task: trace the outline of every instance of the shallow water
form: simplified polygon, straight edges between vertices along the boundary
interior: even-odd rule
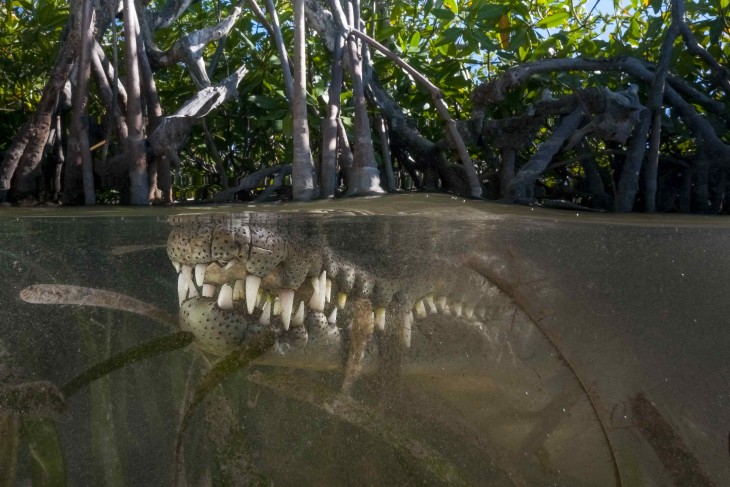
[[[0,483],[12,473],[15,485],[40,484],[43,475],[74,485],[247,484],[247,480],[282,485],[464,484],[469,485],[730,485],[730,254],[730,224],[720,218],[621,216],[548,211],[465,201],[444,196],[404,196],[313,205],[131,210],[7,211],[0,220],[0,269],[3,310],[0,320],[0,395]],[[487,279],[483,316],[455,316],[457,297],[449,296],[449,309],[415,321],[409,347],[390,339],[400,325],[392,320],[369,340],[363,369],[348,392],[341,393],[346,368],[330,351],[314,348],[283,355],[271,352],[238,371],[206,394],[180,434],[181,417],[215,357],[203,355],[195,344],[130,363],[69,394],[62,412],[53,401],[52,384],[62,387],[90,367],[139,344],[175,331],[147,315],[122,311],[120,298],[108,307],[27,303],[20,291],[36,284],[71,285],[114,291],[154,305],[177,316],[179,280],[164,248],[173,224],[190,220],[180,214],[236,214],[268,222],[271,230],[303,239],[315,248],[330,248],[342,259],[380,279],[437,283],[444,268],[463,277],[475,272]],[[346,336],[347,312],[338,324]]]

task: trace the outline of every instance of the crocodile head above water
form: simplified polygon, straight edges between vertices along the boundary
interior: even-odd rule
[[[167,253],[178,273],[178,291],[181,327],[194,333],[201,348],[209,353],[225,354],[268,329],[276,333],[278,351],[311,348],[317,343],[324,343],[346,354],[344,347],[355,341],[352,320],[367,315],[370,319],[370,332],[395,334],[406,348],[410,345],[413,320],[435,313],[452,314],[474,322],[483,319],[491,296],[498,292],[483,276],[455,262],[426,257],[420,264],[398,269],[375,265],[370,267],[339,254],[320,238],[303,235],[302,226],[292,225],[274,217],[251,214],[240,215],[188,217],[176,221],[167,241]]]

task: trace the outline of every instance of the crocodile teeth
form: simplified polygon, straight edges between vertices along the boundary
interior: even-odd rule
[[[226,310],[233,309],[233,291],[232,287],[228,284],[223,284],[220,290],[218,297],[217,303],[219,308]]]
[[[375,323],[380,331],[382,331],[385,329],[385,325],[386,311],[384,307],[378,307],[375,311]]]
[[[261,281],[260,277],[252,275],[247,275],[245,283],[245,292],[247,309],[249,314],[251,314],[255,307],[257,296]]]
[[[173,261],[172,262],[172,263],[177,273],[180,273],[181,269],[181,265],[179,262]]]
[[[196,264],[195,269],[194,267],[195,282],[199,287],[203,285],[206,269],[206,264],[198,263],[200,264]]]
[[[467,319],[472,319],[474,316],[474,307],[472,306],[470,306],[466,305],[464,309],[464,314]]]
[[[454,314],[458,317],[462,317],[463,303],[459,302],[455,302],[452,307],[454,312]]]
[[[189,285],[189,281],[187,281],[183,273],[180,273],[178,279],[178,296],[180,305],[187,297]]]
[[[317,311],[323,312],[324,307],[327,300],[327,275],[326,270],[323,270],[319,278],[319,288],[320,302],[322,309]]]
[[[183,265],[181,269],[181,274],[189,284],[192,280],[192,267],[187,265]]]
[[[305,316],[304,315],[304,303],[305,302],[301,301],[297,310],[297,311],[292,318],[292,325],[296,327],[302,326],[304,323]]]
[[[233,267],[235,265],[235,261],[230,261],[224,266],[224,270],[226,270],[226,271]]]
[[[270,325],[271,311],[272,306],[271,303],[271,299],[267,299],[263,307],[262,312],[259,318],[259,322],[261,325],[268,326]]]
[[[329,324],[333,326],[336,325],[337,317],[337,312],[338,308],[334,307],[327,320]]]
[[[280,297],[276,296],[273,301],[272,308],[272,314],[273,316],[277,316],[281,314]]]
[[[401,336],[402,342],[405,348],[410,348],[411,344],[411,336],[412,326],[414,319],[413,313],[410,310],[405,316],[403,322],[402,332]]]
[[[313,292],[309,302],[309,307],[316,311],[323,311],[323,305],[322,309],[318,309],[320,301],[324,301],[321,299],[320,292],[319,278],[315,277],[311,277],[311,283],[313,288]]]
[[[191,298],[199,296],[199,294],[195,286],[191,285],[189,285],[188,290],[188,297]]]
[[[428,308],[428,312],[431,314],[437,313],[437,309],[435,304],[433,295],[429,294],[424,299],[425,302]]]
[[[326,279],[326,284],[325,299],[328,304],[331,300],[332,283],[331,279]]]
[[[244,288],[245,290],[244,281],[241,279],[237,279],[234,284],[233,291],[233,299],[236,300],[240,300],[244,298]]]
[[[446,301],[447,303],[447,298],[444,296],[442,296],[436,299],[436,306],[439,311],[441,312],[445,312],[445,308],[447,307]]]
[[[294,289],[282,288],[279,295],[281,316],[284,329],[287,330],[289,329],[293,307],[294,297]]]
[[[314,311],[323,313],[326,299],[326,271],[325,269],[318,278],[316,277],[311,278],[313,289],[313,293],[308,306]]]
[[[338,295],[338,307],[342,309],[345,307],[347,299],[347,294],[341,291]]]
[[[208,297],[210,298],[214,296],[215,294],[216,286],[212,284],[204,284],[202,290],[202,294],[204,297]]]
[[[415,309],[416,315],[420,318],[425,318],[427,315],[423,300],[418,300],[415,305]]]

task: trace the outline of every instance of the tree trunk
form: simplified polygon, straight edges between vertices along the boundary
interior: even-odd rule
[[[366,97],[364,92],[361,44],[356,38],[350,37],[347,43],[348,49],[350,73],[353,87],[352,91],[355,110],[355,134],[353,167],[355,175],[356,188],[348,188],[347,194],[383,193],[383,190],[380,185],[380,176],[376,165]],[[358,0],[351,0],[349,24],[353,30],[360,30],[360,5]]]
[[[149,205],[148,195],[149,186],[146,157],[144,143],[144,126],[142,110],[141,83],[139,69],[139,58],[137,48],[137,36],[139,28],[135,6],[133,0],[123,0],[126,47],[126,89],[128,98],[127,103],[127,116],[128,136],[126,142],[126,150],[128,163],[130,183],[130,203],[134,205]]]
[[[328,116],[323,119],[321,134],[322,139],[321,160],[321,170],[320,174],[322,193],[322,198],[330,198],[334,197],[337,184],[337,161],[338,121],[340,117],[341,105],[340,101],[343,78],[342,58],[344,50],[344,40],[339,36],[335,41],[331,71],[331,78],[328,93]]]
[[[508,196],[519,198],[531,197],[534,183],[547,167],[555,154],[561,149],[564,144],[577,129],[584,117],[583,110],[579,108],[572,113],[562,119],[548,140],[542,143],[528,163],[523,166],[519,172],[512,180],[508,186],[507,190]]]
[[[508,188],[515,175],[515,165],[516,153],[514,149],[510,148],[503,148],[502,151],[500,178],[500,198],[509,198]]]
[[[76,84],[72,98],[73,106],[72,112],[71,127],[67,150],[67,159],[63,197],[63,204],[76,204],[81,202],[81,196],[78,189],[83,188],[83,202],[87,205],[95,205],[95,198],[92,159],[89,144],[88,103],[88,90],[91,68],[92,47],[94,43],[94,11],[93,0],[79,0],[75,13],[80,17],[79,31],[81,32]],[[83,185],[78,185],[80,179]]]
[[[294,12],[294,80],[292,106],[293,134],[293,161],[292,175],[293,199],[300,201],[309,201],[314,195],[314,170],[309,142],[309,128],[307,118],[306,83],[306,51],[305,26],[303,0],[293,0]]]
[[[669,27],[661,46],[659,60],[654,80],[648,96],[647,107],[641,115],[640,123],[631,139],[627,156],[618,185],[617,212],[631,212],[639,185],[639,176],[644,159],[650,124],[654,122],[652,129],[658,139],[661,128],[661,114],[658,118],[653,115],[662,109],[662,104],[672,51],[673,43],[679,33],[679,27],[675,17]],[[655,159],[648,164],[652,166],[658,164],[658,144],[657,150],[649,155]],[[651,167],[645,175],[656,179],[656,173]],[[654,209],[655,192],[651,195],[652,203],[648,208]]]
[[[389,192],[394,192],[396,188],[395,181],[395,177],[393,169],[388,133],[385,121],[382,115],[378,115],[375,121],[380,143],[382,160],[386,178],[386,190]]]

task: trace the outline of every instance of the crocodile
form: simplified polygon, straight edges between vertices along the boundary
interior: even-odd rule
[[[360,372],[365,354],[375,347],[373,337],[388,337],[401,352],[410,349],[414,327],[422,319],[438,314],[473,325],[489,342],[493,339],[484,321],[495,321],[494,312],[513,313],[514,306],[495,284],[467,263],[467,257],[444,259],[427,254],[401,270],[392,265],[367,266],[353,254],[334,250],[321,233],[310,229],[314,222],[295,224],[296,219],[263,214],[175,217],[167,242],[167,254],[177,273],[180,327],[194,334],[199,348],[214,355],[224,355],[268,332],[276,335],[275,351],[282,356],[309,352],[309,360],[338,355],[345,363],[345,390]]]

